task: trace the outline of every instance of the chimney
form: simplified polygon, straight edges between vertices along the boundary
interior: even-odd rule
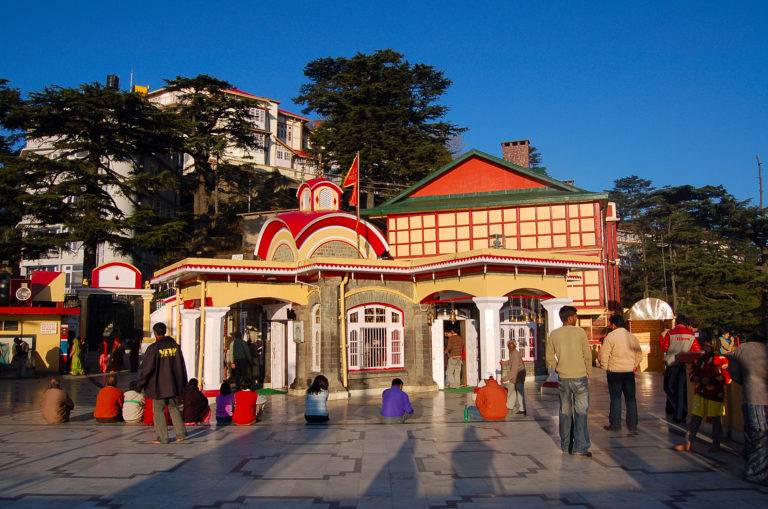
[[[503,159],[519,166],[529,167],[530,140],[518,140],[516,141],[502,142],[502,151]]]
[[[114,90],[118,90],[119,88],[119,78],[118,76],[113,74],[108,74],[106,80],[106,88]]]

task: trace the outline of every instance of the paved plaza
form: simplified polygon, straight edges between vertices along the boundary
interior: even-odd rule
[[[540,396],[534,383],[527,384],[528,416],[515,417],[506,422],[463,424],[462,409],[470,395],[436,392],[411,395],[418,414],[406,425],[380,425],[376,419],[378,398],[358,398],[330,403],[332,424],[313,428],[303,424],[303,398],[272,396],[263,422],[251,427],[197,427],[190,430],[190,440],[181,444],[151,445],[151,427],[96,424],[91,415],[101,376],[65,378],[63,384],[77,404],[70,424],[49,427],[41,422],[37,408],[46,380],[0,380],[0,508],[79,507],[193,507],[202,508],[267,507],[319,509],[408,508],[440,509],[558,507],[582,508],[635,507],[693,508],[768,506],[768,490],[740,481],[741,460],[733,450],[710,454],[679,454],[669,448],[683,437],[664,421],[660,375],[643,374],[637,378],[642,431],[636,436],[601,429],[607,421],[607,389],[599,369],[592,379],[590,425],[593,459],[580,459],[559,453],[557,434],[557,396]],[[119,385],[127,386],[127,374]]]

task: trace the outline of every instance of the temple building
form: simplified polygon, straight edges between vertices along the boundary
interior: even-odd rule
[[[558,310],[567,303],[578,307],[580,323],[594,339],[600,339],[608,312],[619,299],[615,207],[604,193],[592,193],[551,177],[545,171],[473,150],[452,161],[379,206],[361,211],[361,218],[341,210],[342,189],[322,177],[307,181],[297,189],[298,209],[274,214],[261,224],[252,260],[186,258],[156,272],[151,284],[174,291],[152,315],[152,322],[165,321],[181,345],[190,376],[202,378],[205,390],[217,390],[224,375],[224,350],[233,334],[264,343],[263,368],[266,386],[302,391],[318,372],[327,376],[337,397],[387,387],[394,376],[402,378],[411,390],[432,390],[445,387],[444,333],[453,329],[466,339],[463,382],[475,386],[483,374],[499,370],[509,339],[517,342],[531,374],[546,375],[544,349],[547,333],[560,325]],[[515,158],[526,143],[508,147]]]

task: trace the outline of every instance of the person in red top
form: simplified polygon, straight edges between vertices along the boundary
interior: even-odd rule
[[[685,422],[687,414],[687,390],[686,369],[684,364],[677,362],[676,358],[677,354],[691,351],[700,352],[701,348],[697,338],[697,333],[691,325],[690,319],[680,313],[676,318],[677,324],[673,328],[665,332],[660,338],[660,348],[664,355],[665,367],[663,385],[666,396],[665,410],[674,422],[680,423]]]
[[[232,422],[237,425],[250,425],[256,422],[261,414],[266,401],[264,397],[259,396],[258,392],[253,390],[251,385],[246,384],[245,388],[234,393],[234,409],[232,418]]]
[[[488,373],[483,387],[475,388],[476,395],[475,406],[466,406],[464,412],[464,421],[476,420],[483,421],[504,420],[508,414],[507,402],[508,392],[506,388],[498,384],[494,377],[493,373]]]
[[[694,396],[691,408],[691,415],[686,443],[677,445],[673,449],[682,452],[691,450],[703,418],[712,418],[713,444],[710,450],[712,452],[719,450],[722,433],[721,417],[726,413],[724,402],[725,386],[731,383],[731,377],[728,370],[728,358],[717,353],[717,343],[715,339],[708,338],[703,342],[705,353],[698,361],[693,364],[690,375],[690,380],[694,385]]]
[[[113,339],[112,343],[110,359],[111,359],[110,366],[111,371],[120,372],[123,368],[123,364],[124,348],[121,340],[117,336]]]
[[[98,360],[99,365],[99,369],[101,373],[106,373],[108,369],[109,359],[109,344],[106,337],[101,342]]]
[[[94,418],[101,423],[112,423],[122,421],[122,408],[124,400],[123,391],[116,387],[117,383],[116,375],[110,374],[107,380],[107,384],[98,392],[94,412]]]

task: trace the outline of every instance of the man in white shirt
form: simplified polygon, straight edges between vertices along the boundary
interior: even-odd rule
[[[638,339],[625,328],[622,316],[614,314],[609,320],[611,331],[605,338],[599,354],[599,361],[602,367],[607,370],[607,380],[610,398],[609,424],[603,427],[609,431],[617,431],[621,429],[621,398],[623,394],[626,405],[626,422],[630,432],[636,432],[638,424],[635,378],[634,372],[638,367],[642,359],[642,353]]]

